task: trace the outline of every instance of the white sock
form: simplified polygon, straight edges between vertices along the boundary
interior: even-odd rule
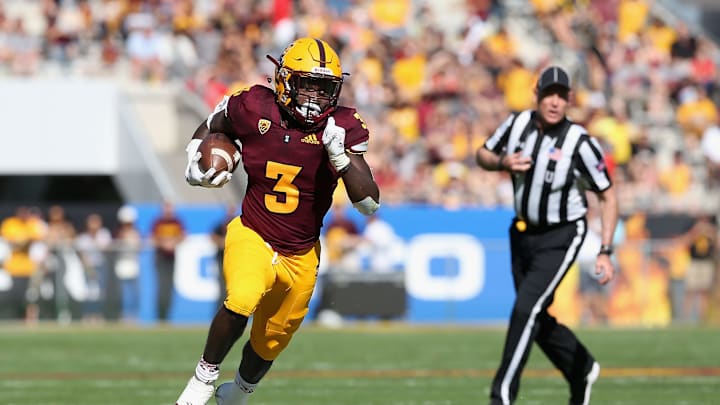
[[[206,384],[210,384],[215,382],[219,378],[220,370],[219,364],[212,364],[205,361],[202,356],[196,367],[195,374],[196,378]]]
[[[234,379],[235,383],[239,386],[242,391],[248,394],[253,393],[258,383],[252,384],[246,381],[240,376],[239,372],[240,371],[236,372],[235,381]]]

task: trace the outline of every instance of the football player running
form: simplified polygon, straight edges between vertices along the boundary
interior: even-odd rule
[[[203,171],[198,166],[198,145],[207,133],[221,132],[241,142],[244,168],[248,176],[247,189],[242,205],[242,214],[228,224],[223,267],[227,291],[226,299],[212,320],[203,352],[194,372],[176,403],[180,405],[205,405],[214,394],[219,405],[244,404],[280,353],[286,348],[308,311],[308,305],[316,282],[320,251],[319,237],[323,219],[330,206],[338,180],[342,178],[350,201],[359,212],[369,216],[379,208],[379,189],[363,156],[368,147],[369,132],[355,109],[337,105],[344,77],[338,55],[324,40],[303,37],[290,44],[283,52],[279,61],[268,55],[275,66],[275,90],[257,85],[225,97],[195,133],[187,146],[188,160],[186,179],[192,186],[219,187],[231,180],[232,173]],[[244,345],[240,364],[233,381],[222,384],[214,391],[221,364],[235,342],[241,337],[252,314],[253,319],[248,342]]]

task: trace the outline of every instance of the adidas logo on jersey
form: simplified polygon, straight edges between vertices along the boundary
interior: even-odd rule
[[[301,139],[301,142],[311,144],[317,145],[320,144],[315,134],[311,134],[306,136]]]

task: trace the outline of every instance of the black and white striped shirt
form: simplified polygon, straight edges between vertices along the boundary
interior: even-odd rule
[[[595,192],[604,191],[612,185],[604,163],[603,152],[597,141],[588,135],[585,128],[566,119],[546,132],[539,130],[534,110],[527,110],[518,114],[514,114],[507,118],[486,141],[484,147],[498,154],[510,154],[522,151],[523,155],[532,157],[532,166],[528,171],[513,175],[514,197],[514,205],[517,217],[535,226],[545,226],[565,223],[579,219],[586,214],[587,208],[585,193],[588,189]]]

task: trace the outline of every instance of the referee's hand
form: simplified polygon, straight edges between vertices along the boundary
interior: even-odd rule
[[[525,172],[531,168],[532,164],[532,158],[523,155],[523,152],[515,152],[517,153],[510,154],[503,157],[501,163],[501,167],[505,170],[515,173],[520,173]]]
[[[595,276],[599,283],[603,285],[609,282],[614,276],[615,270],[612,262],[609,255],[601,254],[597,256],[595,270]]]

